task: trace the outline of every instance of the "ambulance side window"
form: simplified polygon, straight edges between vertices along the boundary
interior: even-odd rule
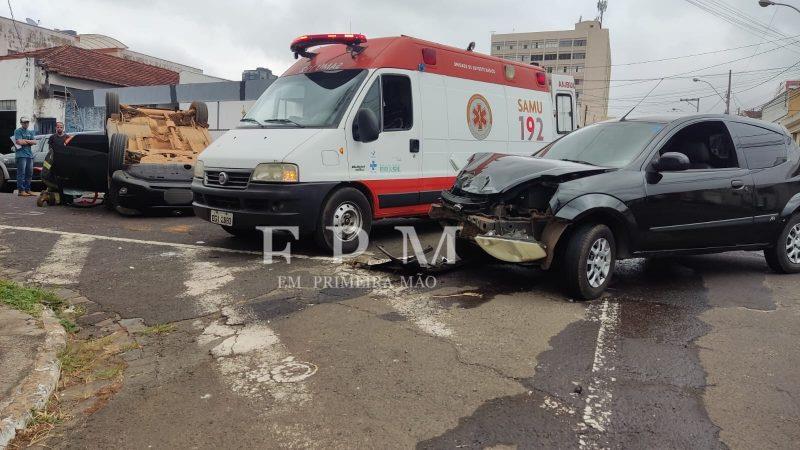
[[[381,108],[381,81],[379,77],[372,85],[363,100],[361,107],[361,109],[368,109],[372,111],[378,119],[380,127],[382,117]]]
[[[574,130],[574,118],[572,96],[568,94],[556,94],[556,118],[557,134],[567,134]]]
[[[382,75],[383,104],[383,131],[391,131],[408,130],[412,128],[413,124],[413,116],[412,99],[411,82],[409,78],[405,76],[395,75]]]

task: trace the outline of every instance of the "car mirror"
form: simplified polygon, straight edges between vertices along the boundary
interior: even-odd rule
[[[669,152],[664,154],[658,159],[652,163],[652,169],[657,172],[675,172],[688,170],[690,166],[690,160],[685,154],[677,152]]]
[[[379,122],[374,112],[365,108],[363,108],[358,110],[353,123],[353,136],[354,140],[366,143],[376,141],[380,135]]]

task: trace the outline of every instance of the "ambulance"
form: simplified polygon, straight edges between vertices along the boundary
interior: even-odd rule
[[[543,68],[472,52],[473,43],[465,50],[405,36],[369,39],[360,34],[301,35],[289,47],[298,61],[269,86],[237,126],[217,139],[199,157],[194,167],[193,207],[197,216],[220,226],[235,236],[251,234],[257,226],[297,226],[301,235],[312,236],[323,249],[331,251],[337,238],[347,253],[357,248],[359,230],[370,231],[373,221],[386,218],[426,216],[431,205],[476,152],[494,152],[531,155],[555,139],[578,128],[574,79],[569,76],[548,74]]]

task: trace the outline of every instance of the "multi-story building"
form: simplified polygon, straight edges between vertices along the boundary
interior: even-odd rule
[[[781,83],[775,97],[765,104],[763,106],[761,111],[762,115],[761,119],[767,121],[781,124],[790,132],[796,143],[800,144],[800,80],[790,80]]]
[[[551,73],[569,74],[575,78],[578,104],[580,113],[579,123],[586,125],[604,120],[608,117],[608,104],[611,68],[611,59],[609,30],[604,28],[599,21],[591,20],[578,22],[572,30],[493,34],[491,40],[491,55],[531,64],[538,64]]]
[[[242,73],[242,81],[263,80],[274,80],[278,78],[277,76],[273,74],[271,70],[263,67],[258,67],[257,69],[245,70]]]

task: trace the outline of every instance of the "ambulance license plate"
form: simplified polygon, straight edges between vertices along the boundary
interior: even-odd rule
[[[215,224],[227,226],[233,226],[233,213],[214,210],[210,210],[210,222]]]

